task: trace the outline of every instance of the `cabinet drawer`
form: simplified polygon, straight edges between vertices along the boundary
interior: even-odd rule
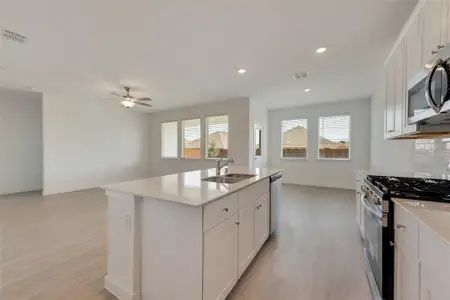
[[[203,218],[203,227],[204,233],[212,228],[237,212],[238,202],[238,197],[237,193],[235,193],[215,201],[208,204],[204,207]]]
[[[260,181],[254,184],[249,186],[238,192],[238,200],[239,198],[238,205],[239,209],[243,208],[244,207],[248,204],[254,201],[261,196],[269,192],[270,186],[270,182],[269,177],[265,179]]]
[[[412,257],[418,259],[419,247],[418,243],[419,225],[418,221],[407,211],[399,205],[395,205],[394,227],[396,243],[400,245],[405,249],[408,249]]]

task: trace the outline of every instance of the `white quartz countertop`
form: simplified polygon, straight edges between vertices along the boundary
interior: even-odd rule
[[[450,244],[450,204],[448,203],[425,201],[417,201],[413,200],[403,199],[394,198],[393,201],[402,207],[410,213],[424,225],[428,227],[448,243]]]
[[[247,179],[245,179],[237,183],[230,184],[202,181],[201,179],[216,175],[216,169],[211,169],[201,170],[179,173],[163,176],[131,181],[123,182],[101,186],[107,191],[113,191],[131,194],[136,196],[145,197],[174,202],[192,206],[201,206],[235,192],[261,180],[271,176],[282,171],[282,169],[260,168],[252,168],[233,166],[228,167],[228,173],[253,174],[257,176]]]

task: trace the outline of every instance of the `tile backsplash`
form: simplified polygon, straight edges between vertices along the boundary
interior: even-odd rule
[[[441,138],[439,139],[426,139],[416,140],[414,144],[414,164],[415,176],[420,177],[437,177],[445,179],[450,179],[450,138]]]

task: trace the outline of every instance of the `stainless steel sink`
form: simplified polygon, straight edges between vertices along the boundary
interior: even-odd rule
[[[237,174],[231,173],[233,174],[229,174],[220,176],[213,176],[201,179],[203,180],[201,181],[206,181],[220,183],[225,183],[230,184],[237,183],[246,179],[251,178],[256,176],[257,175],[247,174]]]
[[[237,183],[245,179],[246,178],[236,178],[221,176],[210,176],[212,177],[203,178],[202,181],[214,182],[219,183],[223,183],[230,184]]]
[[[257,175],[251,174],[243,174],[231,173],[223,176],[229,178],[230,178],[247,179],[255,177]]]

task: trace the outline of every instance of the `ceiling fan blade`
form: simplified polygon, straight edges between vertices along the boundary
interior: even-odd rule
[[[138,98],[137,101],[152,101],[152,99],[148,97],[144,97],[142,98]]]
[[[137,101],[133,102],[137,105],[143,106],[146,107],[152,107],[152,105],[140,102],[135,102]]]
[[[110,93],[112,94],[123,99],[123,96],[117,93],[113,92]]]

